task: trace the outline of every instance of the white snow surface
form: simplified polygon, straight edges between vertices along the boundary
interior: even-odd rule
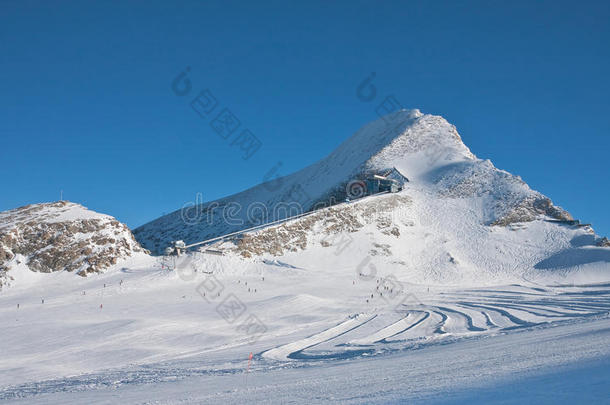
[[[0,230],[13,227],[19,223],[25,221],[52,223],[65,222],[80,220],[98,219],[106,221],[112,221],[116,218],[90,210],[81,205],[65,201],[61,204],[57,203],[48,203],[36,204],[11,210],[0,212]],[[20,211],[24,211],[24,215],[19,215]]]
[[[82,279],[66,272],[35,275],[2,292],[0,316],[3,326],[3,349],[0,364],[0,400],[9,403],[150,403],[305,403],[437,403],[464,398],[477,404],[475,391],[487,392],[484,403],[519,403],[530,401],[545,403],[568,403],[576,396],[588,402],[608,397],[607,385],[598,385],[610,376],[610,283],[560,284],[522,283],[465,287],[413,284],[403,280],[404,291],[394,298],[379,296],[377,279],[360,279],[350,266],[339,267],[319,261],[304,268],[287,267],[288,262],[265,263],[233,257],[190,254],[177,259],[178,271],[167,270],[156,258],[140,256],[102,274]],[[232,295],[246,308],[238,320],[229,323],[220,315],[219,304]],[[239,326],[252,314],[265,325],[263,332],[253,334]],[[550,383],[564,387],[563,395],[545,388]],[[579,384],[564,388],[576,372]],[[522,391],[520,397],[512,394],[516,383]],[[527,384],[532,379],[547,385]],[[248,367],[249,352],[254,356]]]

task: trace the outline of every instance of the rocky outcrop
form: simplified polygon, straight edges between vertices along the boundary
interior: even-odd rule
[[[607,237],[603,237],[598,243],[597,241],[597,246],[602,247],[610,247],[610,241]]]
[[[70,271],[82,276],[102,271],[115,264],[120,260],[143,250],[134,238],[127,226],[112,217],[91,211],[80,205],[64,201],[51,203],[35,204],[0,213],[0,284],[3,276],[5,284],[10,277],[9,270],[17,257],[22,257],[30,270],[39,272]]]
[[[491,225],[506,226],[513,223],[526,222],[530,222],[535,220],[542,216],[546,216],[558,220],[564,220],[566,221],[573,220],[572,216],[566,211],[554,205],[549,198],[541,196],[542,197],[529,197],[524,199],[510,210],[506,215],[494,221]]]
[[[299,219],[292,220],[280,225],[245,234],[230,248],[224,250],[232,251],[245,258],[269,254],[275,256],[280,256],[287,252],[294,252],[306,249],[309,244],[317,243],[324,248],[336,245],[335,237],[343,232],[356,232],[368,224],[373,224],[378,231],[385,235],[396,237],[400,236],[400,227],[413,225],[408,216],[400,210],[411,206],[411,199],[404,195],[386,195],[377,199],[365,200],[356,203],[339,205],[319,210]],[[390,254],[386,246],[377,244],[372,254]]]

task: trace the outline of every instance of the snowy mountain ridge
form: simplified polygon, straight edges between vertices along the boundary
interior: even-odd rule
[[[485,205],[482,220],[485,224],[506,225],[514,222],[531,221],[541,216],[559,219],[572,219],[567,212],[554,206],[548,198],[530,189],[519,177],[495,168],[490,161],[478,159],[463,142],[455,127],[441,117],[422,113],[418,110],[401,110],[365,125],[324,159],[295,173],[269,181],[237,194],[190,208],[200,214],[200,220],[194,222],[184,221],[184,210],[178,210],[137,228],[133,233],[141,244],[155,253],[160,253],[173,240],[183,240],[189,244],[244,229],[287,216],[286,210],[279,213],[275,209],[283,204],[297,204],[299,210],[304,212],[344,200],[348,183],[371,173],[382,173],[394,168],[409,179],[410,183],[422,185],[440,198],[463,198],[480,197]],[[233,208],[235,222],[226,220],[226,210]],[[254,205],[263,206],[255,216],[249,209]]]
[[[82,276],[103,271],[121,260],[143,251],[127,227],[112,217],[89,210],[78,204],[65,201],[59,201],[52,203],[33,204],[0,213],[0,287],[12,278],[10,269],[14,267],[26,266],[29,270],[46,273],[65,270],[70,271]]]

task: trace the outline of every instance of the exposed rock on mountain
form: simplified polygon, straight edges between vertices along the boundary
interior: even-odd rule
[[[44,272],[51,272],[64,270],[74,272],[82,276],[104,270],[136,252],[144,252],[126,226],[112,217],[91,211],[80,205],[65,201],[51,203],[34,204],[0,213],[0,277],[4,279],[5,284],[10,278],[10,269],[12,265],[24,263],[33,271]]]
[[[340,205],[317,211],[308,216],[295,220],[247,234],[233,243],[234,247],[227,248],[244,257],[250,257],[268,254],[276,256],[280,256],[287,252],[297,252],[317,243],[324,248],[332,246],[336,254],[340,254],[342,245],[350,242],[351,236],[341,236],[342,233],[352,233],[362,229],[367,225],[371,225],[383,235],[391,235],[398,239],[401,228],[413,225],[404,209],[400,209],[410,205],[411,201],[408,196],[400,195],[387,195],[378,200],[363,200],[358,204]],[[386,256],[391,254],[386,245],[372,243],[371,255],[377,255],[379,247]]]

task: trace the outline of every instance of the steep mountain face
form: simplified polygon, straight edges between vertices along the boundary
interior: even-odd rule
[[[174,212],[137,228],[134,233],[139,242],[145,247],[158,254],[173,240],[183,240],[189,243],[196,242],[340,202],[349,196],[351,182],[369,175],[385,173],[394,168],[409,180],[409,186],[420,186],[439,199],[475,198],[480,210],[480,222],[485,225],[508,225],[513,223],[530,221],[543,217],[568,220],[572,217],[561,208],[555,207],[548,198],[528,187],[519,177],[495,168],[490,161],[478,159],[463,143],[455,127],[441,117],[422,113],[418,110],[401,110],[366,125],[324,159],[296,173],[264,183],[240,193],[218,200]]]
[[[144,251],[126,226],[112,217],[91,211],[80,205],[65,201],[50,203],[34,204],[0,213],[0,286],[10,280],[10,270],[12,266],[24,264],[31,270],[39,272],[70,271],[85,276],[90,273],[100,272],[135,253]]]

